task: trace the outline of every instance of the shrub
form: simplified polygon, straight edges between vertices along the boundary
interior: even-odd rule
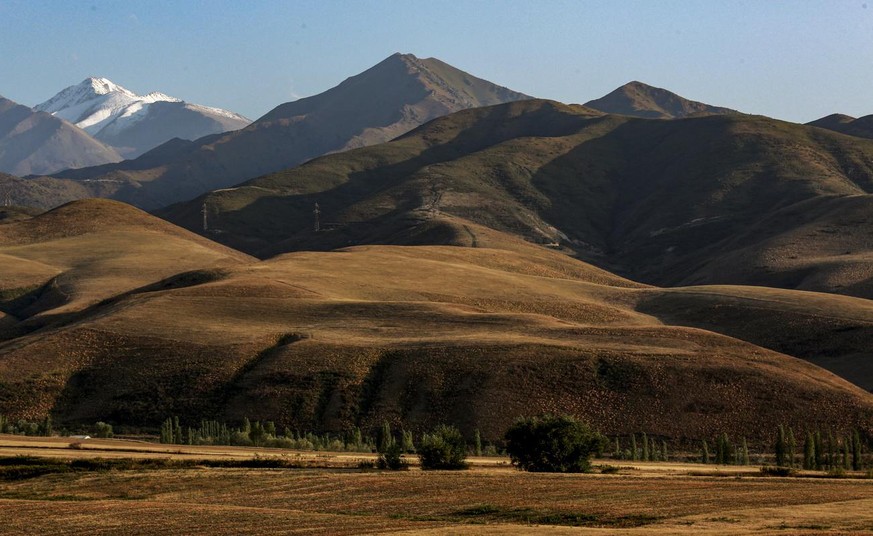
[[[401,444],[394,442],[388,445],[384,452],[381,452],[376,464],[378,468],[383,469],[396,470],[407,469],[407,463],[402,457],[403,450]]]
[[[100,438],[113,438],[113,428],[110,424],[103,422],[97,422],[95,425],[95,437]]]
[[[570,416],[546,416],[541,418],[520,419],[505,434],[507,449],[513,464],[523,470],[535,472],[590,472],[590,458],[601,446],[605,438],[586,424]]]
[[[797,473],[795,470],[789,467],[781,466],[761,466],[761,472],[763,476],[775,476],[784,477],[793,476]]]
[[[422,469],[463,469],[467,467],[466,459],[467,449],[463,436],[455,427],[440,425],[430,434],[425,434],[422,438],[418,451]]]

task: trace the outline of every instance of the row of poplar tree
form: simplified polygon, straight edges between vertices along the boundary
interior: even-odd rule
[[[182,427],[178,417],[169,417],[163,423],[160,430],[160,442],[167,444],[259,446],[300,450],[315,450],[361,452],[386,452],[389,442],[396,442],[403,453],[416,453],[416,448],[412,432],[401,429],[395,434],[388,423],[384,421],[374,437],[363,434],[360,428],[356,427],[344,434],[336,435],[294,431],[286,426],[280,434],[274,422],[270,421],[263,422],[244,419],[242,427],[230,427],[225,423],[212,420],[202,420],[198,428]],[[476,429],[470,450],[473,455],[493,455],[497,453],[492,445],[483,445],[479,431]]]
[[[865,446],[857,429],[847,436],[839,436],[829,432],[825,435],[819,431],[807,433],[803,446],[802,456],[798,459],[799,452],[798,444],[793,431],[790,427],[779,426],[777,430],[776,439],[774,447],[776,465],[780,467],[801,468],[811,470],[834,470],[838,469],[855,470],[864,470]]]

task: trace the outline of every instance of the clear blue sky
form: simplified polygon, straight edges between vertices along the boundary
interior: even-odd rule
[[[399,51],[443,60],[470,73],[533,96],[580,103],[598,97],[633,79],[671,90],[692,99],[802,123],[836,111],[856,116],[873,114],[873,0],[779,0],[521,1],[310,1],[246,0],[214,1],[0,0],[0,95],[32,106],[89,76],[104,76],[138,93],[160,91],[193,102],[226,108],[256,118],[282,102],[321,92]]]

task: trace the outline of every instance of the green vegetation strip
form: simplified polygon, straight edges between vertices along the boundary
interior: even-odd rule
[[[588,513],[551,511],[528,508],[508,508],[487,504],[482,504],[441,515],[419,516],[414,516],[402,514],[395,514],[391,517],[422,521],[444,521],[474,523],[478,524],[497,523],[509,523],[537,525],[551,525],[601,527],[620,527],[625,528],[642,526],[658,522],[663,517],[638,514],[618,516],[600,515]]]
[[[28,456],[17,456],[13,457],[0,457],[0,481],[12,481],[33,478],[49,474],[75,472],[160,470],[167,469],[184,469],[198,467],[227,468],[282,468],[286,469],[315,467],[310,464],[278,458],[256,458],[237,460],[207,460],[140,459],[123,458],[119,459],[80,459],[68,460]]]

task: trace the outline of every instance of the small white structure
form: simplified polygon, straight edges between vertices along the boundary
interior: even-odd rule
[[[88,435],[71,435],[70,438],[75,439],[81,439],[85,440],[90,439],[92,438]]]

